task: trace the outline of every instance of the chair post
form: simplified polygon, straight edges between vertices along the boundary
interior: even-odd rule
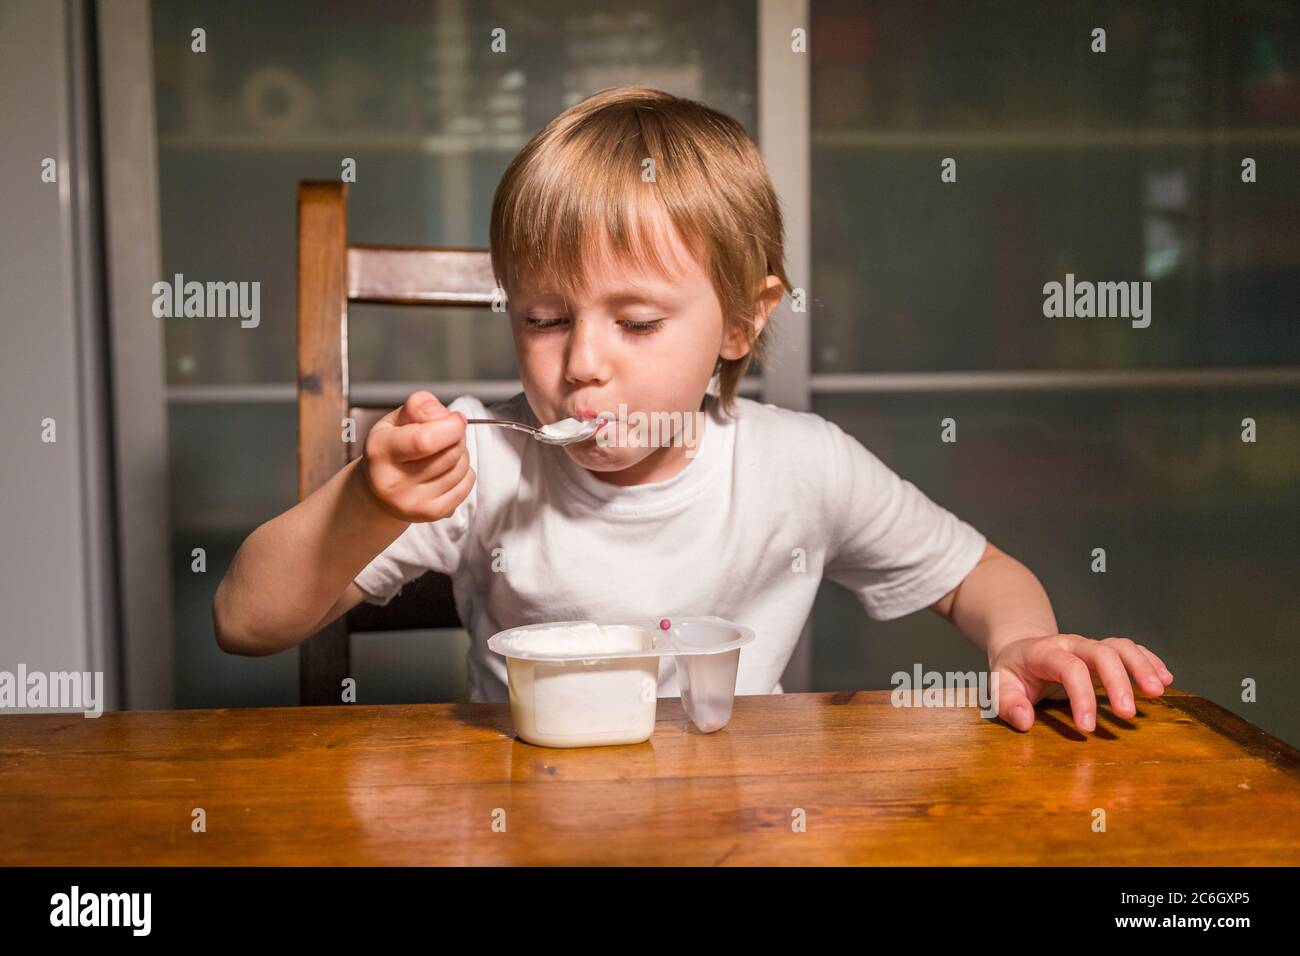
[[[343,421],[348,409],[346,185],[340,182],[302,182],[298,191],[298,313],[297,317],[298,493],[299,501],[323,485],[349,461],[349,450],[343,439]],[[299,645],[300,705],[307,706],[341,703],[341,683],[350,673],[349,637],[345,615]]]

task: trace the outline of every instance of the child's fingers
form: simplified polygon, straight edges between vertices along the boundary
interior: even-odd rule
[[[1148,655],[1143,653],[1142,647],[1126,637],[1109,638],[1102,642],[1112,647],[1119,654],[1137,686],[1149,697],[1159,696],[1163,691],[1165,686],[1154,664]]]
[[[453,413],[431,422],[398,426],[391,429],[385,437],[392,462],[399,463],[415,461],[432,455],[459,442],[464,434],[465,420],[461,415]]]
[[[1150,660],[1162,681],[1166,686],[1172,683],[1174,678],[1172,674],[1162,660],[1155,654],[1143,645],[1139,644],[1135,646],[1146,657]]]
[[[1070,700],[1073,720],[1080,729],[1090,732],[1095,729],[1096,700],[1088,664],[1073,653],[1057,646],[1048,650],[1034,661],[1036,677],[1061,684]]]
[[[463,474],[458,481],[444,492],[436,496],[434,500],[434,505],[445,513],[451,515],[468,494],[476,480],[476,474],[471,468],[465,468]]]
[[[998,715],[1014,728],[1020,731],[1027,731],[1032,725],[1034,721],[1034,709],[1028,698],[1023,692],[1015,691],[1004,691],[1000,689],[998,705]],[[1000,678],[1000,684],[1005,685],[1006,681]]]
[[[438,456],[442,461],[436,470],[430,470],[427,476],[420,477],[420,493],[422,497],[427,496],[437,497],[454,488],[470,468],[470,462],[467,454],[463,454],[458,447]],[[454,455],[455,459],[444,458],[444,454]]]
[[[992,673],[994,697],[998,716],[1015,729],[1026,732],[1032,725],[1034,720],[1033,704],[1029,699],[1024,683],[1018,674],[1002,666]]]
[[[393,464],[408,484],[427,484],[444,474],[456,466],[458,459],[469,460],[465,440],[462,436],[460,440],[425,457],[417,458]]]
[[[393,424],[404,425],[432,421],[449,413],[443,404],[431,393],[423,390],[413,393],[401,406]]]
[[[460,502],[452,494],[471,471],[467,456],[462,455],[451,468],[427,481],[409,481],[393,495],[394,503],[408,514],[419,516],[423,521],[437,520],[450,514]]]
[[[1072,651],[1087,663],[1105,687],[1111,708],[1119,716],[1127,718],[1136,715],[1133,691],[1124,662],[1115,646],[1081,637],[1072,643]]]

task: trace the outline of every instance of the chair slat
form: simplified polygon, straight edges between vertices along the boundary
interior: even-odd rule
[[[298,308],[297,320],[298,462],[298,493],[300,501],[327,482],[347,462],[348,448],[342,440],[341,425],[348,387],[346,357],[346,184],[339,183],[303,182],[298,191]],[[299,644],[300,704],[309,705],[340,703],[341,682],[350,672],[350,644],[345,622],[336,622]]]
[[[352,245],[348,247],[348,299],[358,302],[439,306],[491,306],[496,283],[492,273],[490,255],[486,250],[449,248],[433,249],[388,246]]]

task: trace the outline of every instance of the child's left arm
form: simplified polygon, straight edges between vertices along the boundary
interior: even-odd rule
[[[1075,726],[1090,733],[1096,726],[1096,698],[1093,687],[1094,673],[1104,687],[1114,712],[1123,718],[1136,715],[1129,673],[1147,697],[1159,696],[1174,679],[1159,657],[1143,646],[1123,636],[1094,640],[1075,634],[1060,634],[1048,596],[1035,575],[1023,564],[988,542],[982,558],[957,587],[929,608],[950,622],[987,653],[991,672],[998,674],[998,715],[1018,730],[1027,731],[1034,722],[1033,705],[1043,697],[1069,697]]]

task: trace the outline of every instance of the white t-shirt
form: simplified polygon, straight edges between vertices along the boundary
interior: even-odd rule
[[[488,650],[487,638],[504,629],[546,622],[713,615],[754,629],[757,638],[740,652],[737,695],[783,693],[779,680],[805,626],[823,575],[853,591],[872,620],[890,620],[928,606],[957,586],[981,558],[985,537],[903,480],[849,434],[820,416],[737,397],[735,418],[725,418],[709,397],[699,444],[683,469],[664,481],[625,487],[606,483],[572,461],[562,447],[545,445],[516,430],[489,426],[467,427],[467,446],[477,483],[453,515],[443,521],[413,524],[354,579],[372,604],[386,604],[402,585],[431,569],[451,575],[457,610],[471,638],[468,673],[471,701],[509,701],[505,659]],[[469,417],[497,417],[538,424],[523,393],[488,406],[466,395],[447,406]],[[658,696],[679,696],[674,658],[660,658]]]

